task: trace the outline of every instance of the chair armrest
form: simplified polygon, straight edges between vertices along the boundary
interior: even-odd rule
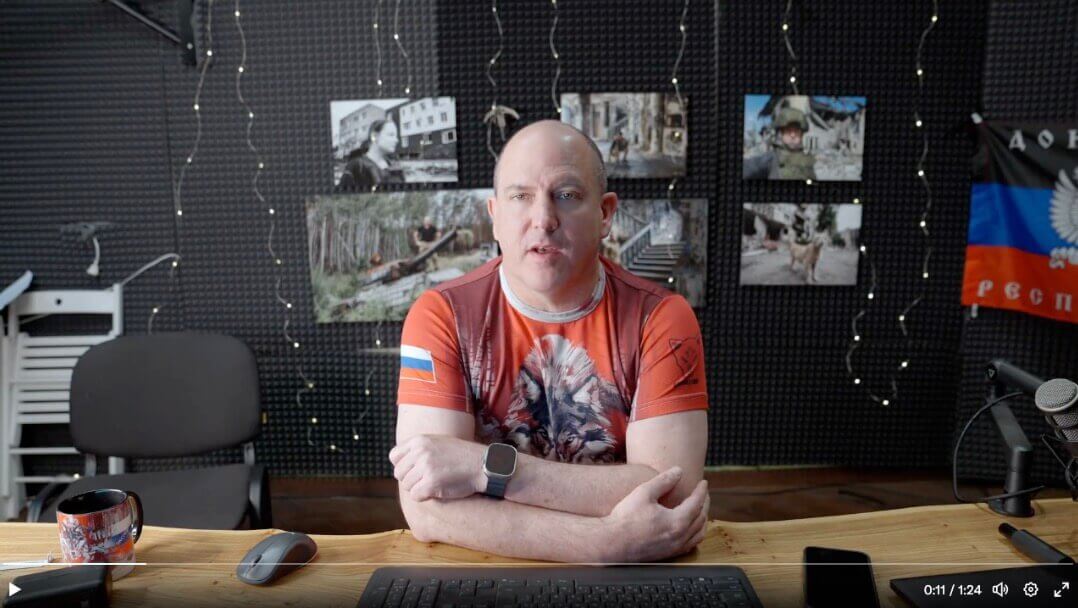
[[[272,518],[271,499],[269,485],[268,473],[264,464],[256,464],[251,466],[251,473],[249,485],[249,509],[252,529],[272,528]]]
[[[50,482],[35,495],[29,505],[27,513],[27,523],[37,523],[42,513],[46,508],[50,500],[61,493],[71,482]]]

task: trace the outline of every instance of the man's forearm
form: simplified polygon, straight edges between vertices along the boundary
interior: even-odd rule
[[[548,461],[520,453],[517,463],[517,470],[507,487],[505,498],[512,502],[592,517],[601,517],[609,514],[612,508],[636,487],[659,473],[647,465],[633,464],[611,465],[582,465]]]
[[[580,515],[478,496],[454,500],[433,499],[421,502],[414,501],[404,492],[400,492],[402,509],[415,537],[420,541],[448,543],[490,553],[517,558],[566,562],[605,562],[614,557],[611,539],[604,538],[606,527],[599,518]]]

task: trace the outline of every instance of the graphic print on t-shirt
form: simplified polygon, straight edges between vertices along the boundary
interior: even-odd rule
[[[497,441],[511,443],[523,452],[553,461],[582,463],[614,462],[618,454],[617,438],[611,431],[611,415],[624,406],[614,383],[601,377],[586,349],[557,334],[549,334],[539,339],[524,360],[515,381],[506,415],[500,424],[493,416],[481,414],[480,431],[487,442]]]
[[[500,258],[460,278],[434,288],[418,298],[403,326],[401,343],[420,350],[421,357],[403,355],[397,403],[449,409],[474,416],[475,439],[482,443],[507,442],[526,454],[553,461],[579,463],[626,463],[628,425],[655,417],[708,408],[703,351],[698,323],[687,301],[605,262],[591,301],[576,310],[554,313],[532,309],[517,299],[501,275]],[[428,364],[433,381],[426,378]]]
[[[696,335],[684,338],[676,339],[669,339],[668,343],[671,351],[674,355],[677,365],[681,372],[681,378],[675,383],[675,387],[686,383],[695,384],[697,380],[693,373],[699,363],[701,352],[701,341]]]

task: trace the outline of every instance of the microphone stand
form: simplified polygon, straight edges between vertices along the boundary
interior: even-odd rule
[[[1019,492],[1029,487],[1028,480],[1033,457],[1033,449],[1031,443],[1006,402],[1000,402],[989,409],[1006,447],[1008,466],[1004,484],[1004,492],[1009,494]],[[1014,517],[1030,517],[1034,515],[1031,501],[1035,493],[1030,492],[987,501],[989,506],[994,511],[1002,515]],[[986,403],[997,398],[1004,392],[1005,388],[989,374],[989,382]]]

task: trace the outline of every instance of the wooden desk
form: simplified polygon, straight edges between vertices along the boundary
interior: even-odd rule
[[[692,553],[676,560],[680,563],[727,563],[742,566],[766,607],[801,606],[801,562],[803,546],[816,545],[866,551],[872,558],[883,606],[904,606],[888,587],[891,578],[996,568],[1030,563],[1004,540],[996,529],[1003,519],[980,505],[952,505],[914,508],[852,515],[762,523],[710,522],[707,539]],[[255,543],[274,531],[203,531],[147,527],[136,548],[139,561],[149,562],[115,584],[112,606],[355,606],[372,571],[379,565],[437,563],[511,564],[523,562],[445,545],[416,542],[406,530],[359,536],[314,535],[320,550],[315,562],[267,587],[253,587],[236,580],[235,565]],[[1016,527],[1028,529],[1066,553],[1078,555],[1078,504],[1066,499],[1034,501],[1038,516],[1027,520],[1008,519]],[[50,551],[59,556],[56,526],[49,524],[0,523],[0,563],[41,559]],[[6,591],[9,580],[34,570],[0,571],[0,589]]]

